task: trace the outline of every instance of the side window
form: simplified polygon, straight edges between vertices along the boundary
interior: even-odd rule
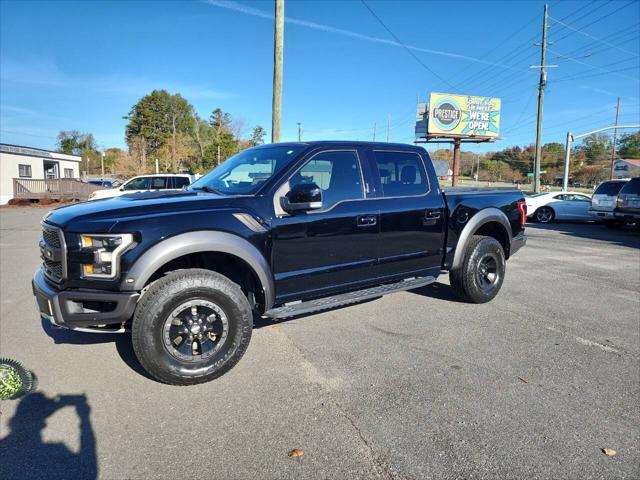
[[[150,181],[150,177],[141,177],[133,179],[124,185],[123,190],[149,190]]]
[[[73,169],[67,168],[65,168],[64,171],[64,178],[73,178]]]
[[[556,200],[562,201],[567,200],[568,195],[560,194],[562,195],[557,195],[553,197]]]
[[[314,183],[321,188],[323,195],[323,210],[343,200],[363,199],[362,179],[358,157],[354,151],[332,151],[330,152],[321,152],[308,161],[298,172],[293,175],[289,181],[290,187],[300,183]]]
[[[185,177],[174,177],[173,180],[174,180],[174,184],[173,188],[180,189],[190,184],[189,178]]]
[[[406,152],[376,151],[374,153],[378,169],[383,190],[384,197],[398,197],[422,195],[428,193],[428,187],[424,166],[418,154]]]
[[[151,177],[151,185],[150,189],[152,190],[161,189],[165,189],[167,188],[166,184],[168,179],[166,178],[168,177]]]
[[[32,169],[31,165],[25,164],[19,164],[19,177],[22,178],[31,178],[32,176]]]

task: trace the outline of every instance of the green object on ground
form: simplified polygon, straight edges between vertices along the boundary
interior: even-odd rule
[[[23,365],[16,361],[8,358],[0,358],[0,400],[7,400],[17,398],[30,392],[33,387],[33,377],[30,371],[26,369]]]

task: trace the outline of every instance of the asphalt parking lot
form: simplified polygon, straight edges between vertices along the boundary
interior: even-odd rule
[[[4,208],[0,210],[0,354],[20,360],[37,375],[40,389],[22,400],[3,402],[0,420],[0,478],[198,478],[549,478],[640,478],[640,234],[632,231],[611,231],[599,225],[561,224],[528,227],[529,243],[508,264],[504,288],[493,302],[479,306],[457,302],[450,292],[446,275],[436,284],[417,291],[395,294],[351,307],[279,323],[258,322],[248,352],[237,367],[214,382],[193,387],[170,387],[148,380],[135,359],[127,336],[83,334],[52,329],[37,318],[29,282],[39,263],[37,245],[42,208]],[[290,458],[286,453],[295,447],[304,451],[304,457]],[[607,458],[602,448],[616,449],[617,455]]]

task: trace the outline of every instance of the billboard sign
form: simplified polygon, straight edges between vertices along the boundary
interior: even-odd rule
[[[499,133],[501,101],[499,98],[459,95],[439,93],[431,93],[428,117],[427,135],[461,137],[497,137]]]

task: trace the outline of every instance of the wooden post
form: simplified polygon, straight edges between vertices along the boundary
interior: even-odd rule
[[[461,154],[460,150],[461,146],[461,142],[460,138],[454,138],[453,162],[453,166],[452,171],[453,169],[452,180],[452,186],[456,186],[458,185],[460,166],[460,160]]]
[[[283,37],[284,23],[284,0],[275,0],[275,18],[274,41],[274,61],[273,84],[272,115],[272,134],[271,138],[273,144],[280,142],[281,120],[282,88],[283,52],[284,41]]]

